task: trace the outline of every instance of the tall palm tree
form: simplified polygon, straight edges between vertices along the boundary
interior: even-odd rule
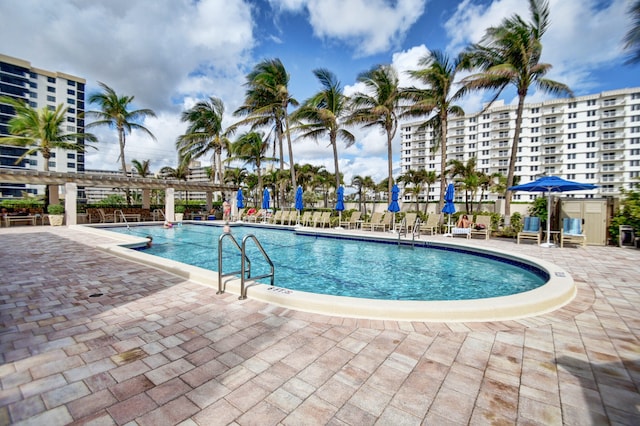
[[[222,150],[228,148],[230,142],[226,134],[223,130],[222,124],[224,111],[224,105],[221,99],[214,97],[210,97],[208,101],[201,101],[197,103],[191,108],[183,112],[181,116],[182,121],[188,123],[188,127],[185,134],[179,136],[176,142],[176,146],[181,156],[187,153],[194,159],[207,155],[211,151],[212,180],[219,183],[223,183],[222,156]]]
[[[334,165],[334,171],[336,178],[336,188],[340,186],[340,178],[337,143],[338,138],[343,139],[347,148],[355,143],[355,138],[353,134],[343,128],[347,111],[348,97],[343,94],[343,89],[335,74],[326,69],[317,69],[312,72],[322,85],[322,89],[310,98],[292,115],[292,119],[303,122],[297,130],[302,132],[301,137],[317,140],[322,137],[328,136],[330,145],[333,151]]]
[[[290,95],[288,87],[290,77],[280,59],[266,59],[256,65],[247,76],[245,99],[244,104],[235,111],[234,115],[247,117],[233,126],[234,130],[239,125],[252,124],[252,130],[266,126],[272,126],[275,132],[275,137],[279,147],[280,165],[280,170],[284,170],[284,160],[283,139],[286,135],[288,145],[289,159],[292,187],[296,188],[296,181],[292,146],[289,125],[288,106],[298,106],[297,101]],[[281,187],[280,198],[284,198],[284,191]]]
[[[352,177],[351,186],[356,188],[356,192],[358,195],[358,203],[359,205],[358,210],[362,212],[363,196],[364,179],[361,175],[356,175]]]
[[[630,55],[626,62],[628,64],[634,64],[640,62],[640,0],[636,0],[629,6],[629,13],[631,16],[632,22],[632,26],[626,34],[623,40],[625,42],[624,49],[630,51]]]
[[[101,110],[86,111],[87,115],[97,120],[88,124],[87,128],[106,125],[117,130],[120,152],[120,158],[123,174],[127,177],[127,170],[125,156],[126,132],[130,133],[134,130],[139,130],[147,134],[155,141],[155,136],[145,127],[138,122],[148,117],[156,117],[154,111],[150,109],[129,110],[134,100],[134,96],[119,96],[112,88],[101,82],[98,83],[102,88],[102,92],[90,94],[89,103],[97,104]],[[127,203],[131,204],[130,192],[127,188]]]
[[[393,161],[392,142],[397,130],[398,120],[398,113],[403,100],[407,99],[407,95],[404,90],[400,88],[397,72],[391,65],[381,65],[359,75],[357,80],[365,85],[366,92],[358,92],[351,97],[350,107],[352,111],[346,122],[350,124],[359,124],[365,127],[372,127],[379,126],[387,137],[388,177],[388,196],[390,200],[393,183]]]
[[[506,19],[498,26],[489,28],[480,43],[471,45],[467,50],[465,57],[465,66],[470,69],[477,69],[481,71],[462,80],[468,90],[490,89],[497,90],[494,101],[509,84],[515,86],[518,96],[518,101],[515,130],[511,147],[510,161],[507,179],[507,187],[513,186],[518,146],[521,130],[524,104],[529,88],[533,84],[540,90],[553,94],[573,95],[567,85],[544,77],[551,68],[551,64],[540,63],[542,48],[541,38],[550,25],[548,1],[544,0],[529,0],[531,22],[525,22],[518,14]],[[505,214],[510,216],[511,191],[507,190],[505,194]]]
[[[409,89],[412,98],[412,102],[403,115],[408,116],[427,116],[434,114],[421,126],[433,128],[436,142],[432,150],[440,149],[440,181],[439,212],[444,206],[444,197],[447,185],[445,171],[447,163],[447,127],[449,116],[460,116],[464,115],[463,109],[454,103],[461,99],[466,92],[464,86],[454,91],[454,85],[457,73],[461,69],[462,55],[459,55],[453,59],[441,51],[435,50],[420,59],[419,63],[420,69],[407,71],[411,76],[427,86],[425,89],[413,88]]]
[[[15,110],[15,116],[8,121],[8,131],[12,136],[0,137],[0,143],[15,146],[25,147],[26,151],[14,162],[19,165],[27,156],[38,153],[44,158],[43,171],[49,171],[49,162],[53,152],[57,148],[79,152],[85,152],[87,146],[84,141],[97,142],[96,137],[89,133],[65,133],[63,129],[66,119],[67,108],[60,104],[53,110],[45,107],[38,110],[31,107],[25,102],[6,96],[0,97],[0,103],[7,104]],[[49,186],[46,186],[46,203],[49,204]]]
[[[224,177],[224,183],[231,184],[234,186],[240,187],[246,179],[248,175],[248,171],[244,168],[230,168],[225,170]]]
[[[257,175],[257,186],[259,191],[263,191],[262,171],[262,163],[266,161],[273,161],[276,159],[265,156],[268,147],[268,143],[264,138],[264,134],[260,132],[246,132],[239,136],[237,140],[231,144],[231,154],[227,161],[233,161],[238,160],[242,161],[246,164],[254,165],[254,169]]]
[[[426,200],[424,210],[425,215],[428,213],[429,195],[431,186],[435,184],[438,179],[438,175],[434,170],[426,171],[425,169],[424,182],[425,186],[426,184],[425,195]]]

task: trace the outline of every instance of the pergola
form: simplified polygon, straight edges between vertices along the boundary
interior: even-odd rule
[[[183,191],[198,191],[207,193],[207,210],[212,207],[213,192],[223,191],[237,191],[238,187],[234,185],[225,185],[208,182],[184,181],[179,180],[120,176],[111,174],[89,173],[73,173],[49,172],[21,169],[0,169],[0,182],[19,183],[39,185],[50,185],[50,199],[53,203],[57,203],[59,199],[58,186],[65,185],[65,213],[67,226],[77,224],[77,186],[118,188],[129,189],[143,189],[143,195],[142,205],[144,209],[150,207],[150,190],[165,190],[165,216],[173,219],[175,202],[174,195],[176,190]]]

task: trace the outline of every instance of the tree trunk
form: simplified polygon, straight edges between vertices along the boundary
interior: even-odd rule
[[[509,167],[507,181],[507,188],[513,186],[519,139],[521,131],[522,118],[525,99],[527,94],[526,90],[524,92],[520,92],[517,110],[516,123],[513,142],[512,143]],[[510,216],[511,191],[507,189],[505,193],[505,215]]]
[[[440,143],[441,155],[441,164],[440,189],[440,193],[439,206],[438,211],[441,212],[444,206],[444,198],[447,184],[446,180],[446,176],[447,134],[447,119],[446,115],[441,114],[441,139]]]

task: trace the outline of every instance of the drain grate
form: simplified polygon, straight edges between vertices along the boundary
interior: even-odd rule
[[[94,294],[91,294],[88,296],[93,298],[103,296],[103,293],[92,293]]]

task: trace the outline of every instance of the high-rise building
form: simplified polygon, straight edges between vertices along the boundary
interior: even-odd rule
[[[585,197],[619,196],[623,188],[628,190],[639,182],[640,170],[640,87],[603,92],[598,94],[526,104],[523,111],[522,126],[517,153],[515,175],[520,177],[520,184],[535,180],[544,174],[598,185],[598,189],[588,192]],[[485,110],[460,117],[449,117],[447,136],[447,161],[458,160],[466,164],[472,158],[476,157],[476,169],[490,175],[497,173],[507,176],[510,161],[511,145],[514,136],[517,106],[499,102]],[[433,128],[422,128],[423,121],[401,125],[401,173],[422,169],[440,174],[440,146],[434,138]],[[430,188],[430,192],[419,197],[421,201],[433,201],[439,199],[439,181]],[[514,200],[529,201],[540,194],[519,193],[514,196]],[[495,200],[497,195],[484,193],[484,200]],[[406,195],[405,200],[409,201],[411,197]]]
[[[45,108],[55,109],[61,103],[67,107],[65,131],[69,133],[84,133],[85,87],[86,79],[59,72],[49,71],[32,67],[27,61],[0,54],[0,95],[8,96],[28,102],[30,106],[36,109]],[[44,170],[44,159],[40,154],[27,156],[23,161],[16,164],[16,160],[26,152],[25,148],[0,144],[0,167],[21,169]],[[49,163],[49,170],[60,172],[84,172],[85,162],[83,153],[55,148]],[[0,198],[20,197],[23,192],[44,194],[44,186],[39,186],[0,182]],[[5,104],[0,104],[0,136],[8,136],[8,122],[14,115],[14,109]],[[84,140],[80,139],[76,143],[84,144]]]

